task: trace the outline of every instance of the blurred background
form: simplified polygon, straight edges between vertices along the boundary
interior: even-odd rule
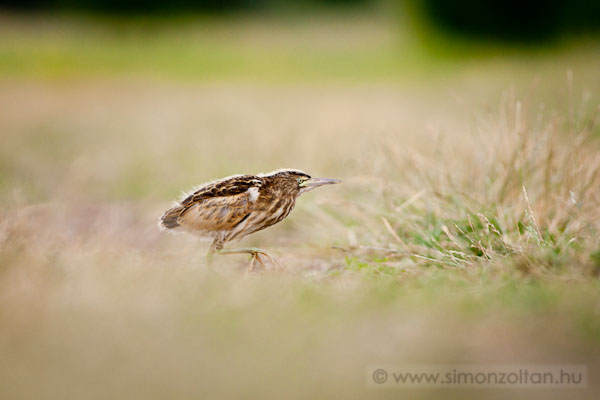
[[[481,36],[487,39],[526,41],[546,39],[570,33],[584,33],[598,29],[598,17],[599,7],[596,2],[585,0],[564,1],[560,0],[519,2],[515,1],[497,2],[483,2],[463,0],[451,4],[438,0],[303,0],[299,1],[281,0],[250,1],[246,0],[232,0],[226,1],[204,0],[195,1],[177,0],[169,2],[159,1],[122,1],[102,0],[80,1],[20,1],[2,0],[2,6],[7,9],[22,12],[72,12],[100,14],[118,16],[151,15],[156,16],[194,14],[200,14],[216,16],[229,16],[237,14],[269,14],[281,16],[287,14],[313,13],[326,11],[337,12],[343,11],[366,12],[378,10],[403,14],[417,23],[426,25],[430,28],[445,30],[457,34]]]
[[[2,72],[9,74],[31,74],[47,76],[61,76],[126,73],[141,73],[181,78],[212,79],[246,78],[267,81],[337,80],[341,78],[357,80],[396,79],[418,71],[433,72],[442,57],[463,61],[479,57],[506,55],[506,51],[525,57],[591,40],[598,35],[600,7],[595,1],[575,0],[482,2],[463,0],[451,3],[434,0],[361,0],[177,1],[1,1],[0,6],[3,10]]]
[[[250,397],[265,398],[396,397],[407,392],[371,390],[365,384],[365,369],[371,365],[507,364],[583,364],[589,367],[590,387],[575,395],[597,399],[600,359],[600,205],[597,113],[600,93],[600,2],[589,0],[476,1],[472,0],[222,0],[79,0],[0,0],[0,398],[147,398]],[[287,266],[285,272],[262,271],[246,277],[244,257],[224,257],[216,271],[209,272],[203,262],[207,244],[185,236],[160,234],[156,220],[184,190],[206,181],[233,174],[265,172],[283,167],[299,168],[315,176],[338,178],[345,183],[303,195],[292,215],[278,225],[245,239],[243,244],[268,249]],[[518,397],[553,397],[567,392],[537,391],[509,392]],[[499,398],[499,391],[455,392],[449,395]],[[449,392],[410,390],[411,397],[434,398]]]
[[[568,86],[567,71],[581,97],[597,89],[599,6],[594,1],[499,2],[414,0],[242,1],[1,1],[0,6],[0,69],[3,85],[3,128],[9,145],[3,147],[2,184],[34,198],[47,198],[55,195],[53,188],[78,174],[68,168],[77,157],[111,158],[101,171],[96,170],[85,178],[96,180],[88,189],[125,198],[156,195],[162,197],[198,179],[204,180],[234,171],[270,170],[275,165],[305,164],[304,156],[322,160],[307,136],[313,134],[328,142],[316,131],[342,129],[317,123],[302,128],[288,119],[297,117],[306,125],[315,112],[329,113],[325,123],[332,125],[336,115],[354,112],[341,103],[350,102],[366,113],[371,105],[376,113],[388,106],[396,109],[377,119],[398,118],[412,129],[439,129],[437,122],[452,114],[452,124],[465,124],[484,105],[497,105],[505,89],[550,106],[566,106]],[[277,152],[263,147],[263,140],[271,144],[305,140],[311,151]],[[275,120],[291,126],[263,127],[259,121],[232,117],[232,108],[253,118],[279,116]],[[32,187],[35,168],[56,172]],[[330,161],[356,163],[359,159],[337,151]],[[389,126],[357,127],[352,131],[373,129],[383,135],[395,130]],[[124,145],[115,147],[106,137],[111,131]],[[141,131],[155,139],[140,145]],[[199,177],[187,175],[192,169],[207,171]],[[279,130],[273,138],[256,133]],[[222,134],[240,128],[249,134]],[[194,155],[198,150],[207,159],[201,163]],[[588,101],[582,112],[593,110],[593,101]],[[128,164],[126,170],[113,169],[117,163]],[[329,103],[308,105],[294,104],[302,101]],[[163,175],[160,186],[154,183],[155,176]],[[85,156],[86,151],[105,153]],[[379,100],[364,101],[369,95]]]

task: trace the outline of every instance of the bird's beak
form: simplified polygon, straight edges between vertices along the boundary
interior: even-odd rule
[[[336,179],[320,178],[311,178],[304,181],[299,185],[302,193],[323,185],[334,184],[340,183],[341,181]]]

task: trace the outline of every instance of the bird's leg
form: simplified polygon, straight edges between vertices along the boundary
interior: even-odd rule
[[[206,256],[206,263],[208,267],[212,266],[213,260],[214,250],[211,248],[210,247]]]
[[[220,252],[223,246],[222,242],[217,238],[215,238],[208,251],[206,256],[207,266],[211,267],[212,266],[213,258],[215,252]]]
[[[261,249],[257,248],[241,248],[237,249],[217,249],[218,253],[223,255],[232,254],[251,254],[251,259],[247,271],[251,271],[253,268],[256,261],[257,261],[264,266],[264,264],[260,256],[264,256],[270,260],[276,267],[277,270],[280,264],[271,256],[265,251]]]

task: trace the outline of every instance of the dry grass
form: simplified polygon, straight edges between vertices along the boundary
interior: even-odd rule
[[[383,200],[381,221],[395,242],[390,252],[404,258],[408,255],[415,255],[425,263],[447,267],[466,268],[487,263],[515,262],[528,273],[562,273],[575,277],[592,276],[597,272],[590,254],[598,249],[599,211],[600,198],[596,187],[600,184],[598,144],[593,135],[597,118],[595,114],[582,121],[570,121],[559,114],[547,119],[543,109],[530,116],[521,102],[506,94],[497,110],[490,110],[476,127],[474,134],[452,139],[453,143],[444,143],[442,138],[434,142],[430,154],[406,152],[393,142],[384,147],[387,174],[381,183]]]
[[[151,398],[246,397],[267,398],[396,397],[407,392],[369,390],[365,384],[365,367],[376,364],[588,364],[592,389],[577,391],[577,396],[595,398],[600,362],[600,255],[600,146],[596,121],[598,82],[587,79],[594,65],[575,64],[575,84],[566,79],[545,85],[532,95],[518,90],[495,91],[509,84],[496,70],[469,71],[469,76],[418,87],[397,85],[261,86],[88,79],[72,81],[4,80],[0,84],[0,323],[0,398]],[[245,257],[223,257],[212,272],[203,264],[206,245],[186,236],[160,234],[155,220],[183,188],[232,173],[265,171],[284,166],[301,168],[315,175],[341,178],[344,184],[315,191],[301,198],[295,212],[284,222],[244,241],[271,250],[288,268],[281,273],[268,270],[245,276]],[[408,395],[431,398],[441,393],[420,390]],[[559,64],[540,79],[566,73]],[[549,397],[550,391],[530,391],[517,394]],[[477,391],[477,395],[496,396],[500,393]]]

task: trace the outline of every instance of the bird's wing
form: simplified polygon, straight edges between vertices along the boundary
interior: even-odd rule
[[[177,225],[190,229],[204,231],[218,231],[231,229],[244,220],[252,210],[252,206],[258,195],[258,191],[262,182],[258,177],[250,175],[233,177],[210,183],[201,187],[187,197],[177,206],[168,211],[163,217],[163,221],[170,220],[175,220]]]

